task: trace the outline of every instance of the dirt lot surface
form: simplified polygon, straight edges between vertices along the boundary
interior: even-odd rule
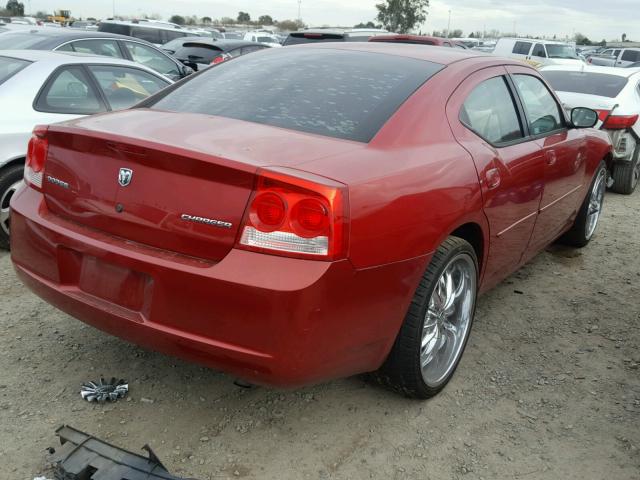
[[[592,245],[580,251],[553,246],[480,300],[476,321],[465,356],[452,382],[437,398],[426,402],[406,400],[355,377],[295,391],[275,391],[263,388],[244,390],[233,385],[231,377],[133,346],[80,323],[38,299],[16,280],[7,253],[0,255],[0,480],[31,480],[39,474],[50,474],[44,449],[55,444],[54,428],[66,423],[134,451],[149,442],[172,473],[196,478],[323,479],[375,478],[386,479],[640,479],[640,191],[631,197],[607,194],[605,215]],[[122,377],[130,381],[130,396],[112,405],[86,404],[78,395],[81,383],[102,375]]]

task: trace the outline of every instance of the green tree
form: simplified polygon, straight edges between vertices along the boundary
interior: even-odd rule
[[[226,17],[222,17],[220,20],[220,24],[225,25],[231,25],[235,24],[236,20],[232,19],[234,18]]]
[[[366,22],[368,23],[361,22],[353,27],[354,28],[379,28],[371,21]]]
[[[307,26],[303,22],[298,19],[294,20],[286,20],[278,21],[276,24],[279,30],[284,31],[296,31],[304,28]]]
[[[173,15],[169,18],[169,22],[174,23],[180,25],[184,25],[185,23],[185,19],[183,16],[179,15]]]
[[[16,0],[9,0],[6,5],[6,10],[8,11],[10,15],[15,16],[24,16],[24,4],[19,2]]]
[[[455,29],[451,31],[448,33],[449,38],[462,38],[463,34],[463,31],[459,29]]]
[[[262,25],[273,25],[274,22],[272,17],[269,15],[263,15],[258,18],[258,23]]]
[[[592,43],[587,37],[580,33],[576,33],[574,37],[574,39],[577,45],[592,45]]]
[[[250,22],[251,20],[249,13],[240,11],[238,14],[237,19],[238,23],[245,24]]]
[[[212,23],[212,21],[211,17],[205,16],[201,18],[201,23],[205,25],[208,25]]]
[[[375,5],[378,10],[377,20],[388,30],[400,33],[406,33],[413,29],[416,25],[423,23],[426,19],[429,0],[385,0],[385,2]]]

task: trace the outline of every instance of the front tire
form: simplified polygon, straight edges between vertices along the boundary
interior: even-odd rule
[[[562,243],[579,248],[586,246],[590,241],[594,234],[602,211],[606,186],[607,174],[606,165],[603,160],[598,167],[591,183],[589,191],[579,211],[571,229],[560,239]]]
[[[23,176],[23,165],[14,165],[0,172],[0,248],[5,249],[9,249],[10,231],[10,201],[13,195],[21,184]]]
[[[463,239],[453,236],[446,239],[434,255],[416,290],[408,312],[389,355],[381,368],[372,375],[376,381],[407,397],[427,399],[441,391],[451,379],[459,363],[467,341],[475,312],[478,278],[478,265],[475,249]]]

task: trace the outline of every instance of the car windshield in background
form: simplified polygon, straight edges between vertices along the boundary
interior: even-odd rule
[[[29,33],[4,33],[0,38],[0,50],[13,49],[11,50],[29,49],[45,40],[47,37]]]
[[[622,90],[628,82],[627,78],[615,75],[587,72],[562,71],[555,70],[541,72],[545,78],[552,86],[557,91],[569,92],[615,98]]]
[[[277,43],[277,40],[273,38],[269,37],[257,37],[257,42],[264,43]]]
[[[575,48],[569,45],[551,44],[547,44],[546,46],[549,58],[568,59],[578,59],[578,57]]]
[[[399,107],[418,87],[443,68],[440,64],[403,57],[364,52],[317,49],[311,56],[308,49],[275,50],[267,49],[258,54],[243,56],[205,71],[158,100],[150,107],[160,110],[214,115],[332,137],[363,142],[368,142]]]
[[[31,62],[19,59],[8,57],[0,57],[0,84],[1,84],[31,63]]]

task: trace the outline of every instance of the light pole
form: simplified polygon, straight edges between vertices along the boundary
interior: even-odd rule
[[[448,10],[448,20],[447,33],[446,37],[449,38],[450,36],[450,32],[451,14],[451,10]]]
[[[303,0],[298,0],[298,20],[301,21],[301,1]]]
[[[113,7],[113,17],[115,20],[116,12],[116,1],[114,0],[112,1]]]

